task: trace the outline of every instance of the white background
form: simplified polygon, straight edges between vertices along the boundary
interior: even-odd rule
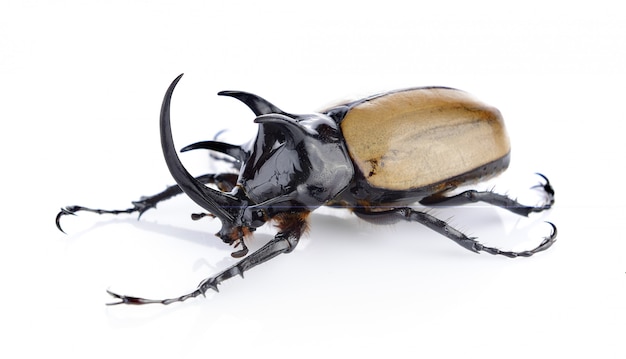
[[[4,1],[0,7],[0,81],[2,177],[0,285],[0,357],[169,357],[311,357],[367,354],[392,357],[567,357],[624,358],[626,260],[623,158],[624,149],[626,34],[621,6],[612,1],[530,1],[316,2],[232,1]],[[558,242],[549,250],[529,259],[509,259],[471,253],[417,223],[377,227],[360,221],[345,211],[321,210],[312,216],[310,233],[295,250],[222,285],[220,293],[170,306],[106,307],[106,288],[127,294],[158,298],[179,295],[195,288],[201,279],[233,263],[229,248],[212,235],[219,229],[219,221],[191,221],[188,214],[201,209],[182,196],[163,204],[139,221],[130,216],[104,217],[86,213],[62,220],[68,236],[56,230],[53,219],[61,206],[73,204],[122,209],[141,195],[154,194],[173,182],[161,157],[157,122],[162,96],[170,81],[181,72],[186,72],[174,95],[172,120],[176,146],[212,138],[218,130],[231,129],[224,137],[242,142],[256,133],[251,112],[235,100],[214,96],[220,89],[246,90],[263,96],[289,112],[307,113],[343,97],[412,86],[443,85],[465,89],[503,112],[513,144],[512,166],[495,190],[524,194],[538,181],[534,171],[548,175],[558,194],[554,210],[525,219],[485,205],[432,212],[486,243],[517,250],[534,247],[549,230],[546,219],[559,226]],[[200,175],[211,169],[202,151],[181,156],[192,173]],[[250,245],[254,249],[269,240],[274,232],[268,225]]]

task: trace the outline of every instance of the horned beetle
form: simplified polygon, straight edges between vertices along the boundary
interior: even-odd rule
[[[506,251],[484,245],[430,214],[408,207],[415,202],[428,206],[459,204],[481,201],[523,216],[549,209],[554,202],[554,191],[547,178],[539,173],[545,183],[541,185],[547,199],[541,206],[526,206],[506,196],[489,191],[468,190],[458,194],[449,194],[457,187],[492,177],[507,168],[510,160],[510,143],[499,111],[478,101],[464,91],[443,87],[423,87],[388,92],[334,106],[320,113],[297,115],[285,112],[259,96],[240,91],[222,91],[218,95],[232,97],[244,103],[254,112],[259,129],[256,139],[249,144],[240,146],[214,140],[198,142],[185,147],[181,151],[204,149],[228,155],[239,167],[239,174],[210,174],[194,177],[184,167],[176,153],[170,126],[170,100],[182,73],[170,85],[163,100],[160,117],[160,132],[162,149],[169,170],[177,184],[160,193],[134,202],[132,207],[124,210],[106,210],[75,206],[63,207],[56,217],[56,224],[61,232],[60,218],[83,211],[101,214],[143,213],[163,201],[183,192],[209,213],[192,215],[195,220],[207,215],[221,219],[222,229],[216,234],[224,242],[240,249],[232,253],[233,258],[246,256],[248,252],[245,242],[257,228],[268,222],[276,223],[278,232],[272,240],[231,267],[202,281],[194,291],[178,297],[156,300],[109,293],[118,300],[112,304],[169,304],[205,294],[208,289],[217,290],[220,283],[280,254],[292,252],[307,227],[307,216],[322,205],[347,208],[360,218],[373,223],[391,223],[404,220],[421,223],[471,251],[511,257],[527,257],[550,247],[556,241],[557,227],[548,221],[553,230],[536,248],[520,252]]]

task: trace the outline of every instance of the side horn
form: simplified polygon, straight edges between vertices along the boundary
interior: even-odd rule
[[[170,109],[171,97],[175,87],[184,74],[180,74],[170,85],[165,95],[162,105],[160,119],[160,127],[161,143],[164,156],[166,163],[171,174],[176,182],[185,193],[195,202],[203,208],[219,218],[224,222],[234,223],[234,216],[228,209],[240,208],[242,204],[237,198],[226,193],[209,188],[194,178],[184,167],[177,155],[174,145],[171,131],[170,116]]]
[[[217,94],[220,96],[228,96],[237,99],[247,105],[254,113],[257,116],[273,113],[284,114],[286,113],[268,101],[257,95],[245,92],[239,91],[222,91]]]
[[[223,153],[236,159],[237,160],[242,162],[248,159],[249,155],[242,147],[222,142],[216,141],[201,141],[188,145],[181,149],[181,152],[185,152],[197,149],[204,149],[211,150]]]

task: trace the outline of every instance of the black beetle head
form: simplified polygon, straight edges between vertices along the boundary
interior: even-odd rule
[[[167,91],[162,106],[160,124],[162,148],[170,172],[183,191],[199,205],[221,220],[222,228],[217,235],[228,243],[233,243],[249,234],[269,220],[282,213],[308,212],[334,198],[348,186],[355,173],[337,124],[330,117],[320,114],[295,116],[286,113],[258,96],[242,92],[223,92],[219,94],[236,98],[249,106],[258,117],[254,121],[260,125],[256,139],[246,148],[208,141],[198,147],[210,148],[236,157],[241,163],[241,169],[237,185],[228,193],[212,189],[201,183],[188,173],[177,156],[172,137],[170,123],[170,102],[173,91],[181,76],[173,81]]]

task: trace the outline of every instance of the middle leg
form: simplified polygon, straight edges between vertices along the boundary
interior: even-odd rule
[[[554,202],[554,197],[555,193],[548,179],[539,173],[537,174],[545,180],[545,184],[538,185],[535,187],[542,187],[547,196],[545,203],[537,206],[532,206],[524,205],[513,199],[507,196],[489,191],[482,191],[470,190],[451,196],[446,196],[442,194],[438,194],[427,197],[421,200],[420,204],[428,206],[436,206],[445,204],[451,206],[477,202],[480,201],[506,209],[518,215],[527,216],[531,213],[541,212],[550,209]]]

